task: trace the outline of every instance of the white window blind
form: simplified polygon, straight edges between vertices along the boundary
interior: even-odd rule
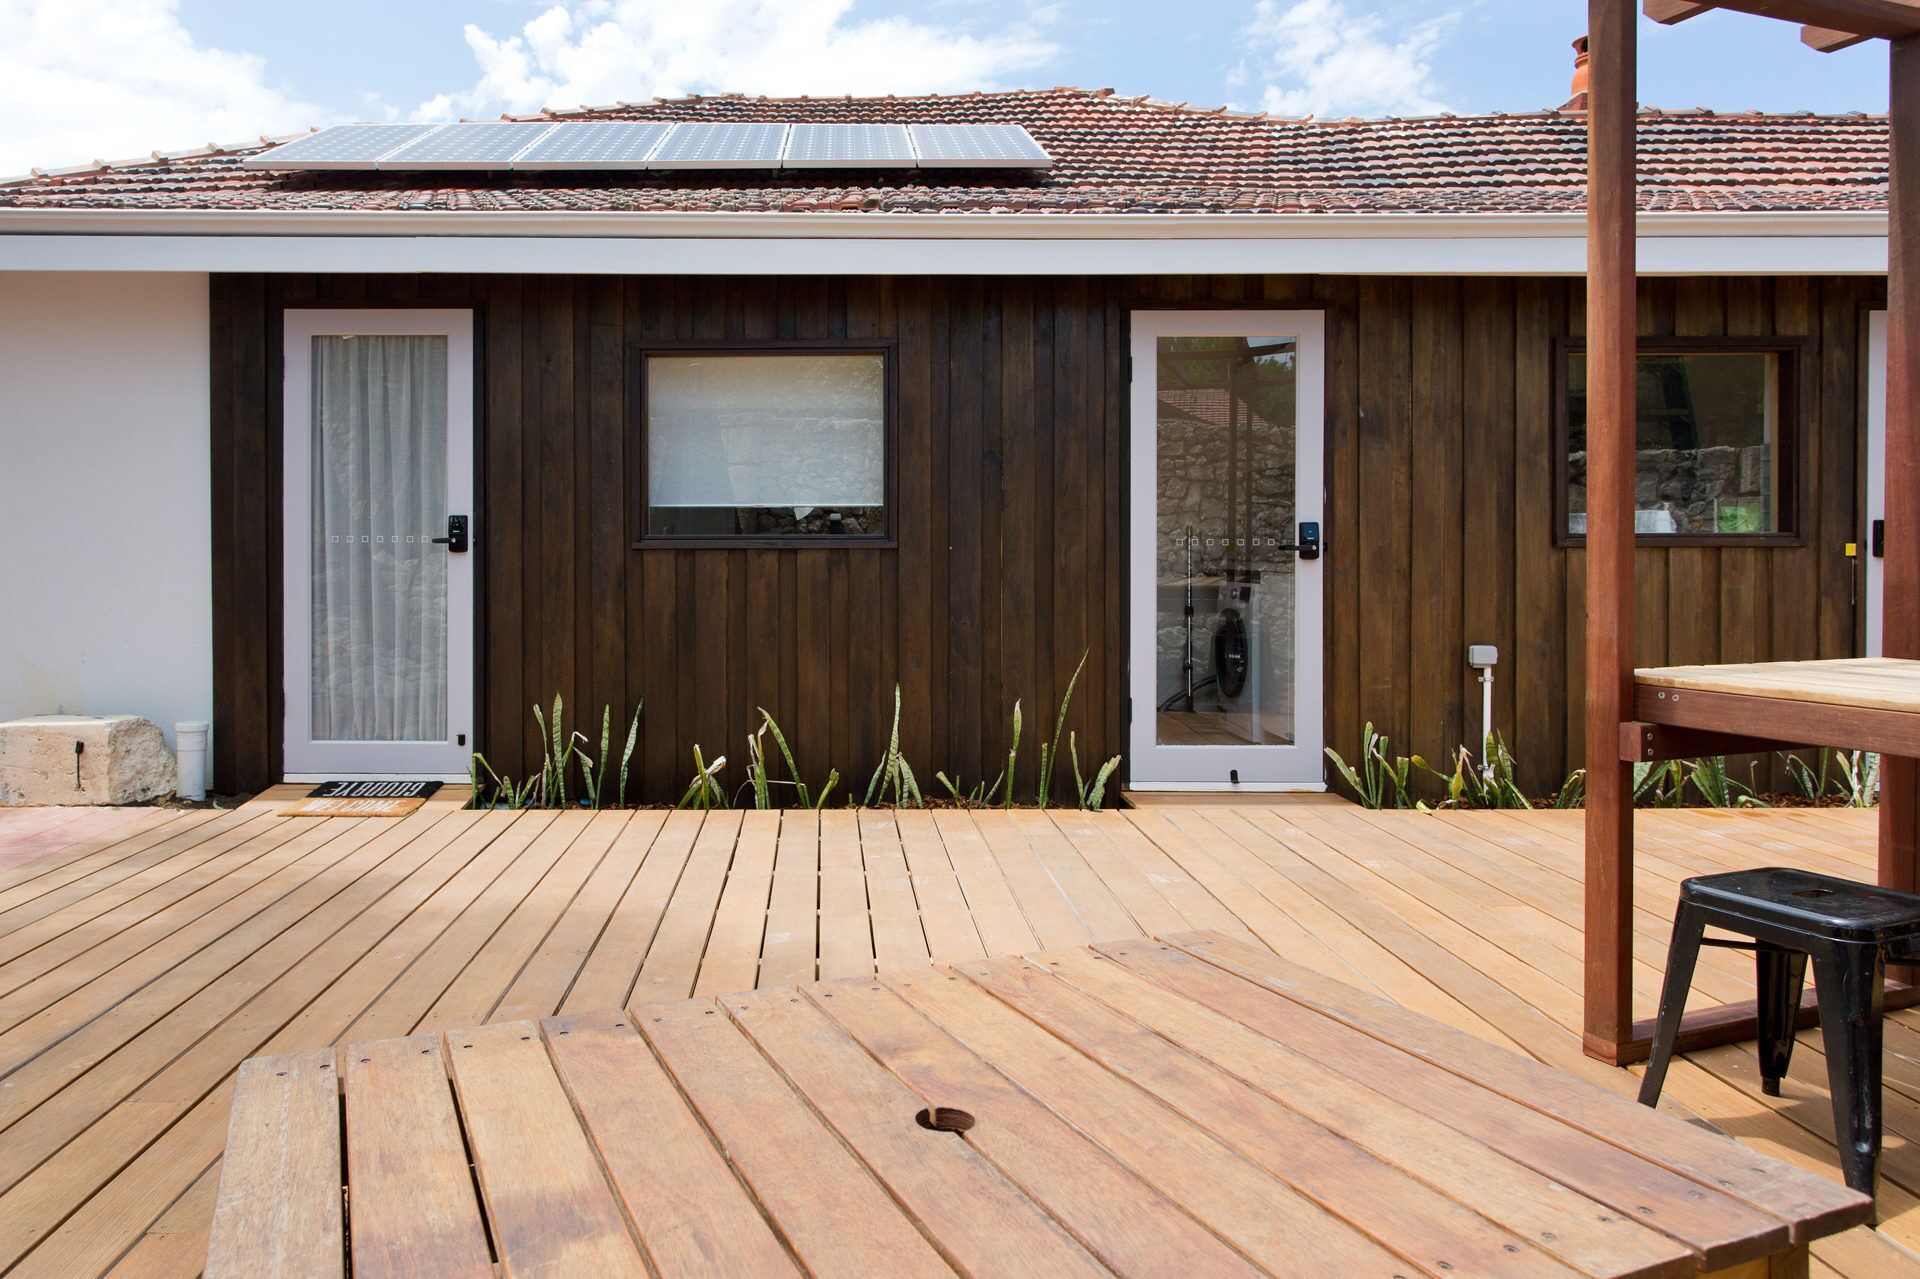
[[[883,357],[870,352],[841,355],[653,355],[647,365],[648,500],[655,507],[792,508],[797,512],[818,508],[880,507],[885,503],[885,374]]]

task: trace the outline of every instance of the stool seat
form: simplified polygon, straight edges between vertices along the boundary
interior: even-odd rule
[[[1793,1050],[1807,965],[1813,966],[1839,1155],[1848,1186],[1873,1195],[1881,1146],[1883,968],[1888,958],[1910,958],[1920,951],[1920,896],[1801,870],[1774,867],[1694,877],[1682,882],[1658,1019],[1639,1100],[1656,1106],[1676,1043],[1700,948],[1704,945],[1745,947],[1755,952],[1757,1045],[1763,1092],[1778,1096]],[[1705,938],[1708,927],[1745,935],[1750,943]]]
[[[1837,941],[1906,947],[1920,941],[1920,896],[1798,869],[1773,867],[1721,873],[1687,879],[1682,886],[1682,899],[1761,922]]]

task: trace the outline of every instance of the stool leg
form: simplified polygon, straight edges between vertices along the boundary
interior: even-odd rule
[[[1676,1041],[1705,927],[1701,914],[1683,899],[1677,909],[1656,1027],[1647,1067],[1639,1092],[1639,1103],[1650,1107],[1657,1106]]]
[[[1874,1193],[1881,1142],[1882,1018],[1883,957],[1877,946],[1838,946],[1815,952],[1813,960],[1833,1105],[1836,1139],[1846,1185],[1869,1195]]]
[[[1780,1096],[1780,1081],[1786,1076],[1795,1042],[1795,1034],[1806,963],[1806,954],[1761,942],[1756,947],[1758,1054],[1764,1094]]]

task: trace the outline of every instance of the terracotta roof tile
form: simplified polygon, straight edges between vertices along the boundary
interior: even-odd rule
[[[607,106],[515,118],[1014,123],[1024,125],[1056,160],[1050,171],[835,174],[808,173],[280,173],[246,170],[237,161],[263,146],[222,148],[46,173],[0,185],[0,208],[52,210],[433,210],[633,212],[774,211],[1221,213],[1256,211],[1371,213],[1568,212],[1583,208],[1585,115],[1578,112],[1372,120],[1285,120],[1070,88],[944,96],[783,99],[722,95]],[[1886,200],[1887,128],[1884,116],[1830,115],[1644,111],[1638,136],[1642,209],[1771,212],[1884,210]]]

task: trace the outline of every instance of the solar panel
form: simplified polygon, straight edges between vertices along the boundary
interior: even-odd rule
[[[915,157],[907,128],[901,124],[862,123],[858,124],[794,124],[788,137],[782,167],[829,169],[914,167]]]
[[[382,170],[411,169],[506,169],[515,155],[557,126],[547,122],[491,122],[453,124],[442,127],[380,158],[375,167]]]
[[[645,159],[674,126],[664,122],[591,121],[562,123],[512,158],[511,167],[517,170],[582,169],[636,169],[644,167]]]
[[[908,127],[922,168],[1049,168],[1053,160],[1022,126],[1003,124],[939,125],[915,124]]]
[[[778,123],[683,123],[677,124],[647,161],[648,169],[773,169],[779,167],[789,125]]]
[[[243,167],[263,169],[371,169],[380,157],[433,131],[438,126],[389,124],[351,124],[330,127],[297,139],[241,161]]]

